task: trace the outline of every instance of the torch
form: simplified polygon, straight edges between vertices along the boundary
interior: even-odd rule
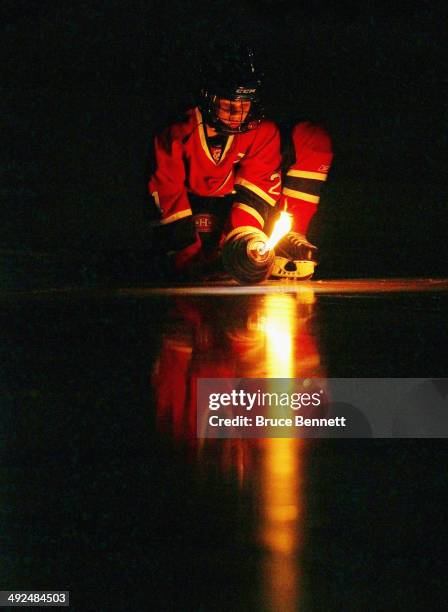
[[[291,228],[291,216],[285,212],[281,212],[270,237],[255,227],[247,226],[236,228],[228,234],[222,253],[224,267],[231,276],[241,284],[250,284],[262,282],[269,276],[273,267],[275,256],[274,247],[277,243]]]

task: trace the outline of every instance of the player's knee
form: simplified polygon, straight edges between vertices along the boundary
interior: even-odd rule
[[[292,132],[293,139],[296,151],[300,151],[301,149],[305,148],[324,153],[332,153],[332,141],[330,135],[323,126],[309,122],[302,122],[295,125]]]

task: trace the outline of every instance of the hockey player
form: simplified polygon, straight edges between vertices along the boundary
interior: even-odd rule
[[[187,112],[185,118],[164,130],[154,140],[154,164],[149,183],[154,223],[161,247],[167,251],[177,273],[184,275],[203,275],[215,262],[227,233],[249,226],[261,232],[270,230],[279,211],[286,210],[293,215],[293,228],[277,247],[273,277],[308,279],[314,273],[316,248],[305,237],[310,222],[317,208],[321,186],[326,179],[332,160],[331,142],[324,129],[309,123],[300,123],[287,131],[281,168],[280,139],[278,129],[274,123],[264,119],[260,103],[260,80],[257,76],[250,51],[245,59],[221,61],[208,72],[198,105]]]
[[[184,120],[170,126],[154,139],[154,167],[149,180],[149,190],[156,218],[154,222],[161,243],[171,255],[176,271],[187,274],[200,272],[218,256],[220,243],[227,232],[237,227],[252,226],[262,231],[281,195],[280,156],[280,141],[278,129],[273,122],[263,119],[259,101],[260,81],[255,71],[251,54],[247,52],[247,57],[234,62],[223,59],[209,73],[197,106],[187,112]]]

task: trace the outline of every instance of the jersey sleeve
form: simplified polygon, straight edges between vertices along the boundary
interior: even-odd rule
[[[194,240],[192,212],[185,184],[186,176],[182,148],[182,140],[176,137],[172,128],[168,128],[154,139],[153,164],[153,170],[149,180],[148,187],[150,198],[152,225],[162,230],[164,236],[175,236],[173,240],[179,248],[185,246]]]
[[[276,204],[280,196],[281,184],[281,176],[279,170],[281,161],[280,150],[280,139],[278,130],[274,123],[264,121],[257,130],[254,139],[246,154],[241,160],[236,171],[234,188],[236,193],[231,216],[231,223],[234,228],[243,225],[250,225],[263,229],[267,216]]]
[[[293,217],[293,230],[306,234],[312,218],[317,211],[322,187],[327,178],[333,157],[332,144],[330,137],[324,128],[307,122],[297,124],[293,129],[292,136],[295,153],[295,162],[287,171],[283,179],[282,194],[280,209],[286,209]]]

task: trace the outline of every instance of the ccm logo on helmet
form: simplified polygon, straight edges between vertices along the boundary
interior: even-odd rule
[[[249,88],[239,87],[236,89],[236,93],[239,94],[249,94],[256,93],[256,89],[254,88]]]

